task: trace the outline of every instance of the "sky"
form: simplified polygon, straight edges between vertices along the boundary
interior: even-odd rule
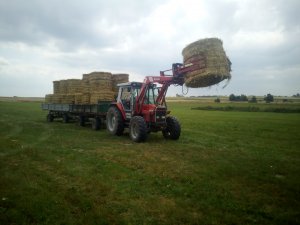
[[[114,73],[130,73],[130,81],[143,81],[145,76],[159,75],[159,71],[171,68],[172,63],[183,63],[182,49],[190,43],[203,38],[218,37],[223,41],[223,47],[232,63],[232,78],[225,88],[226,82],[205,88],[193,88],[171,87],[167,95],[172,96],[188,91],[187,96],[244,94],[249,95],[265,95],[269,93],[274,95],[289,96],[300,93],[300,0],[108,0],[25,0],[0,0],[0,96],[42,97],[53,92],[52,81],[73,78],[82,79],[82,74],[94,71],[108,71]]]

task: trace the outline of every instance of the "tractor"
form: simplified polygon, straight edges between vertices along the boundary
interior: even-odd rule
[[[106,115],[106,123],[107,129],[111,134],[119,136],[123,134],[125,128],[129,128],[129,134],[131,139],[136,142],[142,142],[146,140],[149,133],[154,132],[162,131],[163,136],[167,139],[178,140],[181,133],[181,126],[179,122],[175,117],[170,115],[170,112],[167,108],[165,97],[169,86],[171,85],[184,86],[184,79],[186,74],[204,68],[206,63],[204,57],[191,62],[187,64],[176,63],[172,64],[172,69],[160,71],[160,76],[146,76],[143,82],[133,82],[123,83],[118,85],[119,89],[116,101],[111,103]],[[165,73],[169,71],[173,72],[170,76]]]

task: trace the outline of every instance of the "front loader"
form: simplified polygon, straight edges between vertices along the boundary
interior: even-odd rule
[[[170,115],[170,111],[168,111],[165,99],[168,88],[171,85],[177,85],[182,86],[184,83],[184,78],[186,74],[203,68],[206,66],[205,57],[202,58],[197,58],[197,60],[185,65],[180,63],[175,63],[172,65],[172,69],[160,72],[160,76],[146,76],[143,82],[131,82],[119,84],[119,90],[117,100],[111,104],[106,115],[106,123],[107,129],[111,134],[119,136],[122,135],[125,128],[129,128],[130,138],[136,142],[146,141],[148,133],[162,131],[163,136],[167,139],[178,140],[181,132],[181,127],[179,121],[174,117]],[[171,76],[165,73],[171,71]]]

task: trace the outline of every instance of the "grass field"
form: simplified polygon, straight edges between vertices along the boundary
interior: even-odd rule
[[[151,134],[146,143],[137,144],[132,142],[127,134],[121,137],[110,136],[105,130],[94,131],[88,127],[80,127],[75,124],[64,124],[60,122],[46,123],[46,112],[40,111],[40,103],[32,102],[0,102],[0,176],[0,224],[189,224],[300,224],[300,153],[300,113],[250,112],[191,110],[191,108],[200,106],[199,101],[190,102],[172,102],[168,105],[173,114],[181,121],[182,133],[178,141],[165,141],[160,133]]]

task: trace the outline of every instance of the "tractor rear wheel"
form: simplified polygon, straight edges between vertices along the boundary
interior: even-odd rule
[[[107,129],[111,134],[119,136],[123,134],[124,128],[124,122],[121,113],[116,107],[113,106],[108,109],[106,117],[106,123]]]
[[[163,130],[162,129],[163,136],[167,139],[178,140],[180,136],[181,131],[181,127],[180,124],[176,118],[172,116],[170,116],[166,118],[167,127]]]
[[[146,140],[147,136],[147,128],[146,123],[143,117],[139,116],[134,116],[131,120],[130,122],[129,131],[131,139],[136,142],[142,142]]]

